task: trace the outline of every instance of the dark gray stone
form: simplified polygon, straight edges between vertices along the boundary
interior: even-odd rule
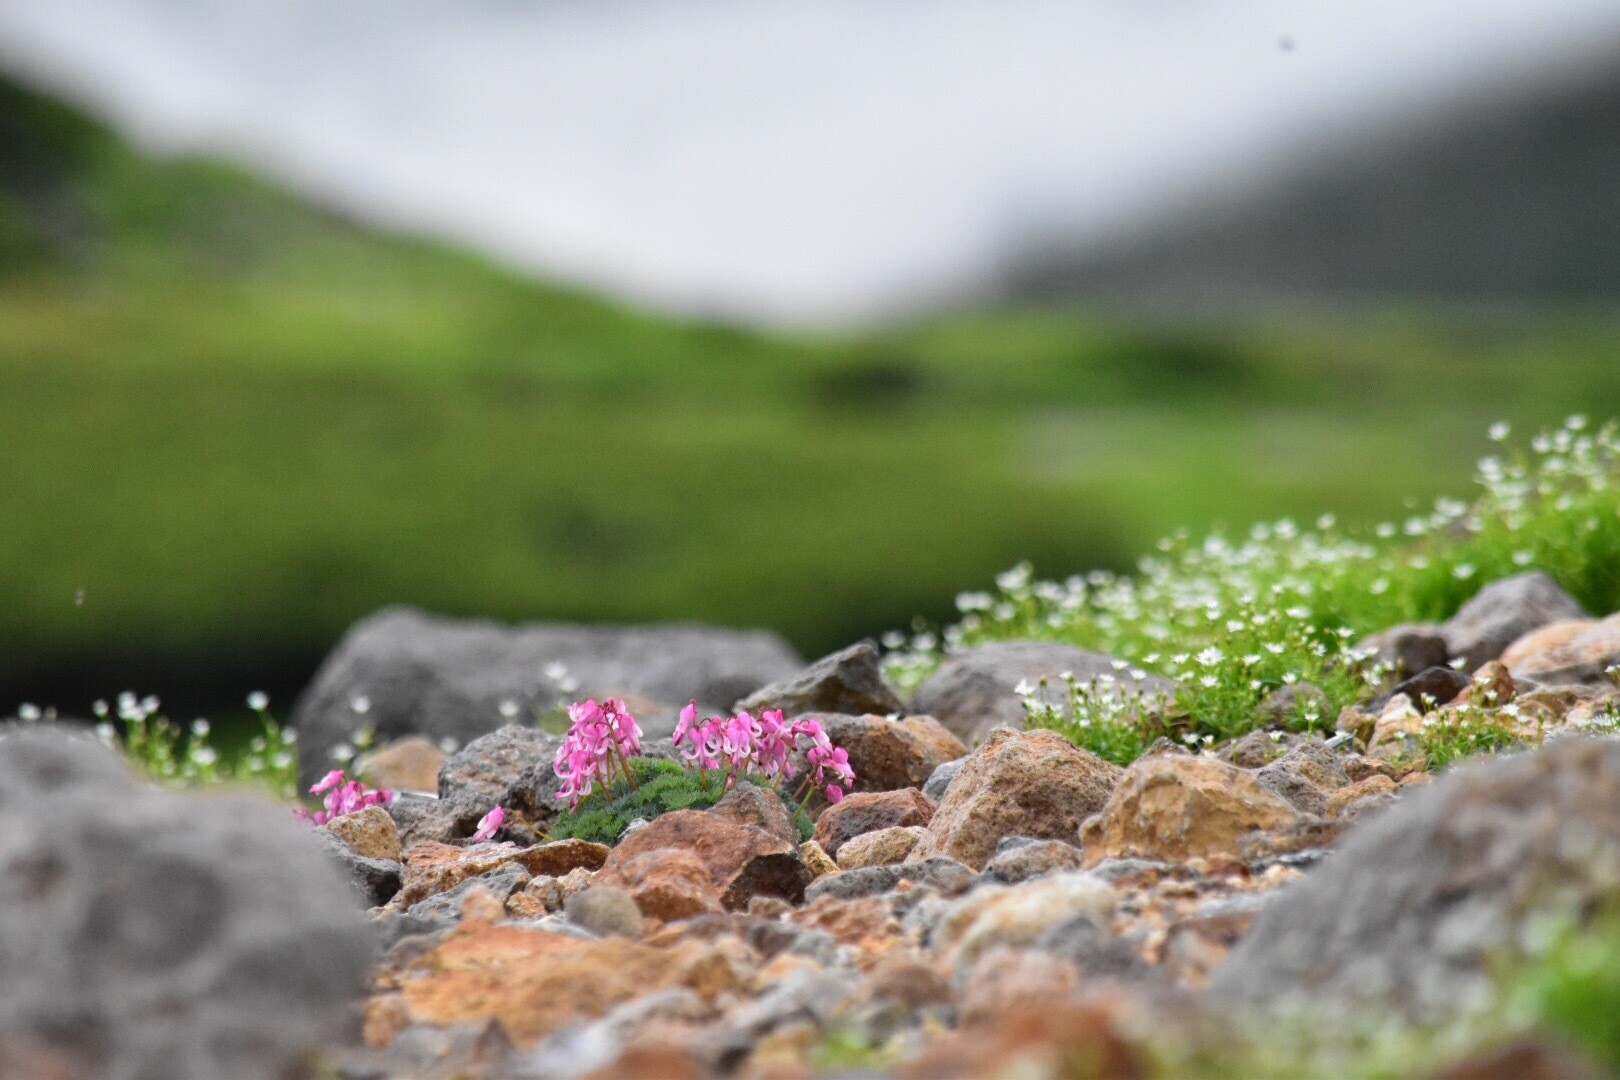
[[[1086,983],[1109,981],[1124,983],[1138,983],[1154,975],[1156,971],[1143,960],[1138,949],[1125,939],[1116,937],[1089,916],[1078,915],[1047,930],[1036,942],[1036,950],[1077,965]]]
[[[1023,729],[1026,714],[1015,688],[1022,681],[1036,686],[1044,676],[1050,682],[1042,699],[1066,708],[1068,692],[1058,676],[1069,671],[1081,685],[1097,679],[1099,686],[1111,686],[1126,694],[1142,694],[1153,704],[1174,697],[1175,685],[1171,680],[1150,674],[1139,680],[1131,677],[1129,667],[1117,669],[1115,658],[1060,643],[1021,641],[976,646],[951,653],[917,690],[910,711],[933,716],[971,747],[995,726]]]
[[[1004,884],[1015,884],[1061,871],[1080,870],[1083,863],[1083,853],[1080,848],[1057,840],[1033,840],[1021,837],[1004,838],[983,873],[987,880]],[[1008,848],[1007,840],[1024,841]]]
[[[399,891],[402,883],[402,864],[398,861],[360,856],[328,829],[315,829],[316,838],[334,862],[340,867],[351,882],[366,908],[382,906]]]
[[[408,607],[382,609],[348,630],[299,701],[292,719],[300,734],[301,782],[309,786],[331,766],[330,752],[369,724],[381,743],[412,734],[465,743],[510,721],[501,706],[514,703],[519,718],[530,718],[564,698],[630,696],[669,706],[671,711],[693,698],[717,711],[769,683],[791,676],[804,663],[778,636],[762,631],[741,631],[686,624],[621,627],[548,623],[504,624],[436,617]],[[358,695],[369,699],[369,709],[362,715],[351,704]]]
[[[452,814],[437,798],[404,791],[385,807],[395,823],[403,849],[422,841],[429,840],[444,843],[452,842],[460,834]]]
[[[1396,694],[1405,694],[1416,707],[1424,710],[1426,701],[1435,706],[1448,704],[1462,692],[1472,681],[1468,674],[1448,665],[1429,668],[1401,682],[1366,706],[1366,711],[1377,712]]]
[[[1489,993],[1491,964],[1509,960],[1531,922],[1550,912],[1584,918],[1620,887],[1620,741],[1570,738],[1548,743],[1543,749],[1452,771],[1353,828],[1340,847],[1307,876],[1280,893],[1214,975],[1212,999],[1287,1010],[1296,1007],[1390,1009],[1421,1019],[1443,1019]]]
[[[1372,662],[1383,665],[1388,671],[1392,681],[1399,681],[1432,667],[1446,665],[1451,657],[1444,634],[1438,625],[1430,623],[1399,624],[1356,643],[1356,652],[1367,654]]]
[[[1275,725],[1284,725],[1307,713],[1314,713],[1319,720],[1328,715],[1329,703],[1325,693],[1318,687],[1310,683],[1301,682],[1285,685],[1271,692],[1257,708],[1257,713],[1262,722]]]
[[[967,758],[963,757],[942,764],[935,768],[924,785],[922,792],[937,803],[942,801],[950,784]]]
[[[936,856],[913,863],[868,867],[829,874],[817,880],[805,890],[804,899],[807,904],[822,896],[845,900],[880,894],[890,891],[904,880],[932,886],[950,895],[961,892],[972,886],[976,878],[972,870],[956,860],[946,856]]]
[[[1441,627],[1451,658],[1462,658],[1470,673],[1491,660],[1498,659],[1510,644],[1530,631],[1555,622],[1588,617],[1582,606],[1543,571],[1531,571],[1492,582],[1484,587]]]
[[[788,717],[817,712],[859,716],[867,714],[891,715],[902,711],[902,703],[883,680],[880,653],[872,643],[863,641],[822,658],[786,680],[772,683],[737,702],[735,708],[757,713],[764,710],[779,709]]]
[[[82,1059],[88,1073],[99,1077],[270,1080],[292,1075],[301,1059],[342,1030],[348,1005],[361,988],[376,945],[348,881],[324,852],[314,830],[293,820],[286,807],[245,794],[179,795],[135,780],[111,751],[50,727],[0,737],[0,1030],[17,1032]]]

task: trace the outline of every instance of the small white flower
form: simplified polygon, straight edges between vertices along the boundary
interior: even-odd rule
[[[1211,667],[1221,662],[1224,658],[1224,654],[1216,647],[1210,646],[1199,653],[1196,658],[1200,666]]]
[[[246,703],[250,710],[257,712],[262,712],[268,707],[269,701],[268,695],[262,691],[253,691],[246,697]]]
[[[1036,688],[1027,678],[1020,680],[1013,689],[1015,693],[1023,697],[1027,697],[1034,693]]]
[[[440,750],[446,754],[454,754],[459,748],[459,743],[454,737],[448,736],[444,736],[438,743]]]
[[[273,764],[278,768],[287,768],[292,763],[291,755],[284,751],[278,753],[271,759]]]
[[[1453,575],[1460,580],[1465,580],[1473,576],[1475,572],[1475,567],[1467,563],[1460,563],[1453,568]]]
[[[192,750],[191,757],[196,763],[205,767],[214,765],[218,759],[218,753],[210,747],[203,746]]]
[[[350,705],[352,711],[358,714],[364,715],[370,711],[372,703],[370,698],[363,694],[354,696],[351,700]]]
[[[298,737],[298,732],[294,729],[288,728],[282,730],[282,742],[289,744],[296,744]]]
[[[1280,741],[1283,736],[1283,732],[1279,730],[1275,730],[1268,733],[1270,739],[1274,742]]]
[[[1512,561],[1515,565],[1522,566],[1529,565],[1532,560],[1532,552],[1521,550],[1513,553],[1511,557]]]
[[[104,718],[108,715],[109,709],[108,703],[104,700],[98,698],[92,705],[92,713],[99,718]]]
[[[1213,688],[1217,686],[1219,681],[1214,675],[1204,675],[1199,680],[1202,685],[1207,688]]]
[[[330,756],[335,762],[346,763],[352,759],[356,753],[355,748],[351,745],[345,743],[336,745],[332,750]]]
[[[516,717],[520,710],[519,704],[515,700],[507,699],[499,703],[498,710],[501,716],[507,719],[512,719]]]
[[[189,727],[193,735],[200,737],[205,737],[210,733],[211,727],[209,721],[204,718],[196,718]]]
[[[33,722],[39,720],[41,716],[41,711],[38,706],[32,703],[25,702],[19,705],[17,713],[18,718],[26,722]]]
[[[1510,425],[1504,421],[1499,421],[1490,425],[1489,432],[1489,438],[1493,441],[1500,442],[1505,440],[1509,435],[1511,431]]]
[[[567,675],[567,668],[565,664],[559,661],[554,661],[547,664],[544,669],[544,673],[547,678],[553,681],[559,681]]]
[[[1199,737],[1197,733],[1189,732],[1182,735],[1182,741],[1190,746],[1195,745],[1199,742]]]
[[[905,644],[905,636],[901,631],[891,630],[886,632],[882,635],[881,642],[884,648],[892,651],[899,649]]]
[[[116,742],[116,729],[112,723],[104,721],[96,725],[95,730],[98,739],[104,744],[110,747],[114,746]]]

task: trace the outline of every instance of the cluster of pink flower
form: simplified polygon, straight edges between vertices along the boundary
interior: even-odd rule
[[[309,789],[311,794],[325,794],[324,809],[313,813],[301,807],[294,810],[295,817],[312,825],[323,825],[336,818],[391,801],[394,793],[385,789],[370,789],[358,780],[347,780],[344,770],[333,770]]]
[[[832,746],[820,723],[810,717],[786,723],[780,710],[765,710],[757,718],[745,710],[730,717],[713,716],[698,722],[695,700],[682,709],[673,739],[674,746],[688,745],[681,752],[682,759],[704,770],[726,768],[728,789],[740,775],[752,774],[778,784],[787,774],[791,755],[802,737],[811,741],[806,755],[810,771],[808,783],[822,791],[829,802],[835,803],[843,799],[844,787],[855,780],[845,749]]]
[[[566,709],[572,724],[554,759],[553,770],[563,782],[557,794],[574,807],[593,790],[596,782],[606,783],[616,766],[630,778],[628,759],[641,754],[641,730],[622,700],[611,698],[599,704],[594,699],[571,705]]]

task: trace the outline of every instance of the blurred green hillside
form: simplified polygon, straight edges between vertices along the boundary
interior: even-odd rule
[[[1046,574],[1127,563],[1166,530],[1333,510],[1349,521],[1401,515],[1405,498],[1462,492],[1492,419],[1539,426],[1572,411],[1620,414],[1620,311],[1289,313],[1231,322],[1134,322],[1060,310],[975,311],[859,334],[764,333],[655,315],[528,279],[442,245],[362,228],[215,161],[145,157],[84,116],[5,84],[0,105],[0,701],[52,700],[69,709],[128,686],[201,707],[259,686],[290,693],[347,624],[385,602],[408,601],[450,613],[608,620],[690,619],[775,627],[810,654],[924,615],[946,616],[953,594],[1026,557]]]

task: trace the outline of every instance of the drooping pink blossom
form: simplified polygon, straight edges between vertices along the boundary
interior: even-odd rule
[[[348,781],[343,770],[333,770],[309,789],[311,794],[325,793],[322,811],[311,812],[301,807],[294,810],[295,817],[311,825],[323,825],[338,817],[357,812],[371,806],[386,804],[392,800],[394,793],[386,789],[371,789],[358,780]]]
[[[503,825],[506,816],[503,808],[498,805],[494,807],[479,820],[477,827],[471,838],[471,843],[480,843],[490,840]]]
[[[630,758],[642,754],[641,729],[621,699],[608,699],[599,704],[593,699],[568,706],[571,727],[554,757],[553,770],[563,782],[557,793],[559,798],[568,799],[571,809],[591,793],[597,783],[605,783],[616,762],[628,773]]]

